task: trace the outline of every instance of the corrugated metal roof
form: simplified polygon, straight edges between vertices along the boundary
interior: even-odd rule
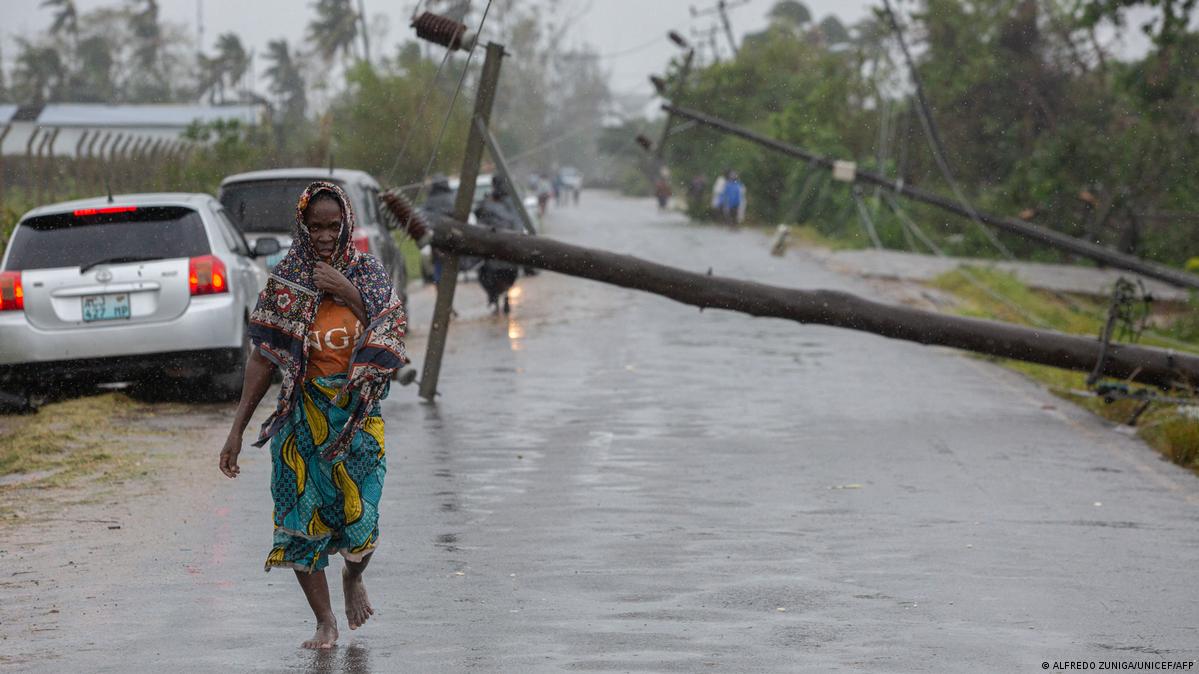
[[[220,120],[237,120],[250,124],[256,124],[260,118],[260,106],[248,105],[212,106],[177,104],[145,105],[120,105],[54,103],[46,105],[36,120],[39,126],[142,127],[184,128],[196,121],[209,122]]]

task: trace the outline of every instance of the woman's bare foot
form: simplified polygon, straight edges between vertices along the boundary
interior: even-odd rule
[[[338,631],[334,622],[319,622],[313,638],[302,643],[302,648],[317,650],[329,649],[333,648],[338,637]]]
[[[347,568],[343,568],[343,592],[345,599],[346,616],[351,630],[356,629],[366,622],[373,613],[373,609],[370,604],[362,578],[362,574],[352,574]]]

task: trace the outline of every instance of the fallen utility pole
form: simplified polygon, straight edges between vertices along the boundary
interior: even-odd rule
[[[994,321],[952,316],[871,301],[845,292],[826,290],[799,290],[690,272],[629,256],[567,244],[542,237],[532,237],[454,222],[424,223],[393,195],[385,194],[382,200],[417,240],[426,237],[434,247],[452,254],[492,258],[657,294],[692,306],[737,311],[754,316],[778,318],[850,329],[923,344],[943,346],[1090,373],[1099,362],[1102,374],[1160,387],[1195,388],[1199,383],[1199,356],[1134,345],[1109,344],[1106,349],[1095,339]]]
[[[1004,231],[1074,254],[1183,288],[1199,289],[1199,276],[1147,261],[1034,224],[980,212],[976,212],[980,221]],[[832,158],[820,156],[794,145],[765,136],[745,128],[703,113],[669,104],[663,104],[662,109],[674,115],[692,120],[700,124],[749,141],[788,156],[804,160],[812,165],[832,170],[836,162]],[[917,201],[931,205],[967,218],[972,217],[970,212],[952,199],[867,171],[856,170],[852,181],[874,185]]]

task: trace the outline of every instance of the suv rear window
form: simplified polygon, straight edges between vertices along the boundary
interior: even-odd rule
[[[88,265],[102,260],[119,258],[142,259],[160,259],[202,256],[211,252],[202,219],[196,211],[184,207],[147,207],[128,212],[83,214],[65,213],[29,218],[18,225],[11,241],[6,269],[12,271]]]
[[[295,223],[295,208],[300,196],[312,181],[322,178],[314,175],[314,179],[283,179],[239,182],[227,184],[221,187],[219,198],[221,202],[243,232],[263,233],[267,232],[290,233]],[[360,224],[368,213],[364,209],[359,191],[339,181],[333,181],[346,191]]]

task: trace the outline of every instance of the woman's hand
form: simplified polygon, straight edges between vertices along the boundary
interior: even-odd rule
[[[368,322],[361,294],[356,286],[351,282],[339,271],[327,263],[318,261],[316,265],[314,279],[318,289],[339,299],[351,309],[360,322],[365,326]]]
[[[317,261],[315,269],[315,280],[318,290],[333,295],[348,304],[358,292],[357,288],[340,272],[330,265],[322,261]]]
[[[226,440],[224,445],[220,453],[219,468],[226,476],[232,479],[237,477],[240,472],[240,468],[238,464],[238,457],[240,453],[242,444],[242,436],[231,433]]]

